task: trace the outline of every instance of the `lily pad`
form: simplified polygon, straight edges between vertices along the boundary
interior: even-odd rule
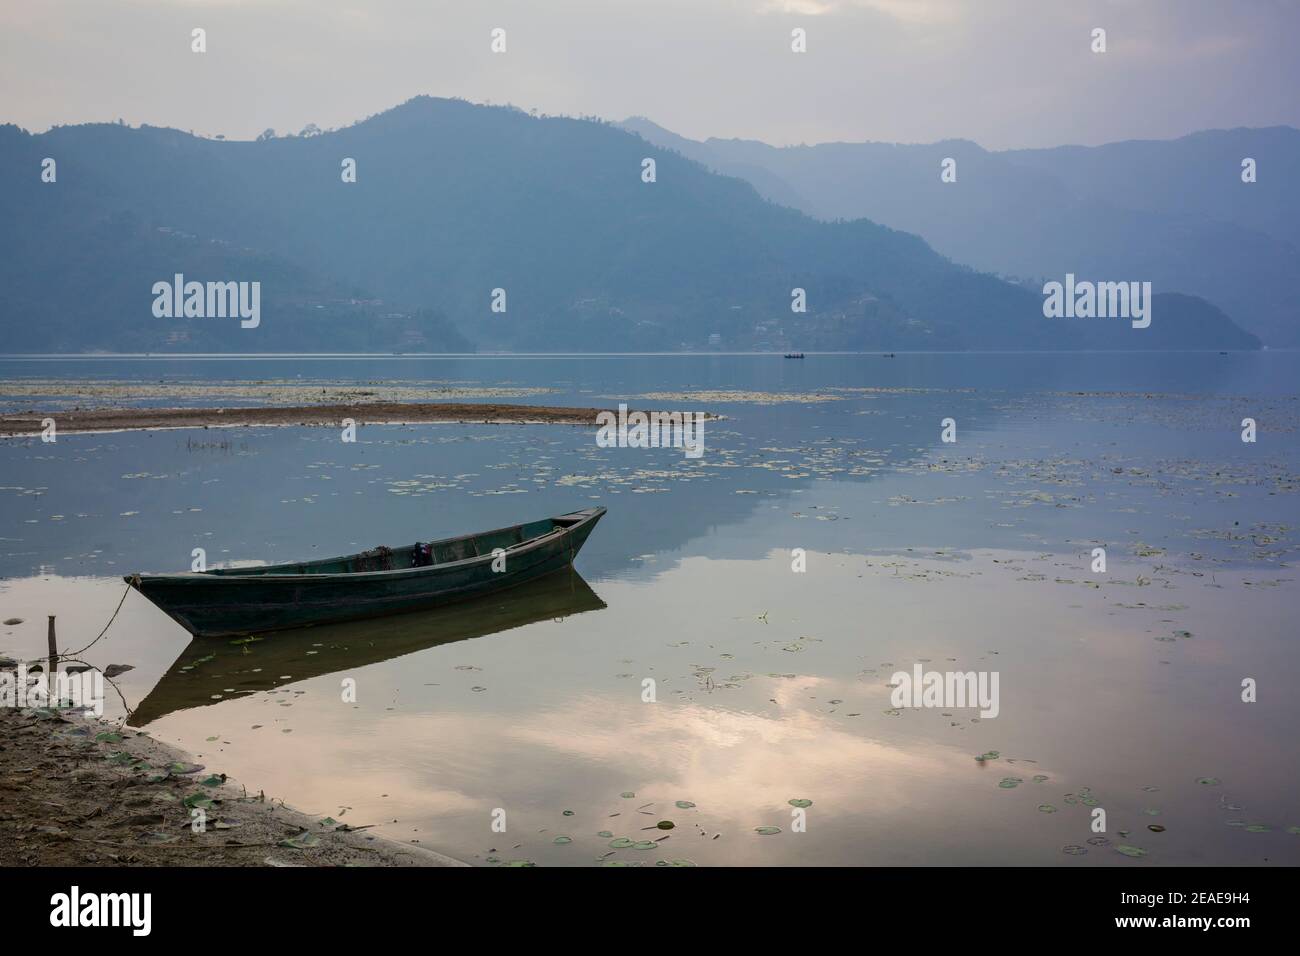
[[[1005,789],[1011,789],[1017,787],[1022,782],[1022,778],[1012,777],[1005,777],[999,782],[998,787]]]
[[[1122,854],[1134,858],[1140,858],[1146,856],[1147,852],[1145,849],[1125,844],[1116,846],[1116,850]]]
[[[773,835],[781,833],[782,831],[780,827],[772,826],[760,826],[755,828],[755,832],[761,835]]]
[[[320,842],[318,837],[307,831],[303,832],[281,841],[278,845],[284,847],[298,849],[308,849],[317,846]]]
[[[678,800],[675,804],[676,807],[680,809],[691,809],[696,807],[696,803],[685,800]]]
[[[790,806],[798,808],[807,808],[812,806],[813,802],[812,800],[804,798],[794,798],[787,801]]]

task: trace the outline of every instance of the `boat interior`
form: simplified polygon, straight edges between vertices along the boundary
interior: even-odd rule
[[[261,566],[211,569],[206,574],[221,576],[240,576],[339,574],[408,569],[413,567],[434,566],[492,554],[496,548],[510,549],[563,530],[580,522],[586,515],[578,514],[540,520],[497,530],[426,543],[417,543],[394,548],[382,546],[356,554],[313,561]]]

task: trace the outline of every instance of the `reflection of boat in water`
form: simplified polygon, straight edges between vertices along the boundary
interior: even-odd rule
[[[192,573],[130,576],[124,579],[194,636],[223,637],[374,617],[436,607],[513,587],[570,565],[606,509],[599,507],[492,531],[392,549],[384,547],[348,556],[259,567],[224,568]]]
[[[278,632],[230,641],[194,638],[151,691],[133,711],[127,723],[138,728],[176,711],[208,705],[347,669],[355,669],[441,645],[489,635],[549,619],[555,619],[607,607],[575,570],[567,568],[503,592],[429,611]]]

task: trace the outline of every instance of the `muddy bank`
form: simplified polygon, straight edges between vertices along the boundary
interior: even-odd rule
[[[594,425],[601,409],[488,403],[435,403],[375,402],[343,404],[212,408],[124,408],[76,409],[44,413],[28,412],[0,417],[0,436],[40,435],[46,418],[53,419],[59,432],[92,432],[155,429],[283,425],[342,426],[343,419],[352,419],[357,425],[421,423],[529,423]]]
[[[187,755],[137,731],[44,708],[28,709],[0,708],[0,866],[459,866],[464,864],[425,848],[394,842],[371,834],[366,825],[380,822],[310,817],[221,776],[221,767],[194,764]],[[195,807],[206,815],[204,832],[195,833],[191,824]]]

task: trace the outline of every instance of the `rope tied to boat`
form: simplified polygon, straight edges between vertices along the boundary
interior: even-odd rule
[[[116,619],[125,601],[127,595],[134,587],[138,587],[141,583],[140,574],[133,574],[128,582],[117,607],[108,621],[97,637],[84,647],[76,651],[63,653],[58,655],[60,661],[78,657],[104,637]]]

